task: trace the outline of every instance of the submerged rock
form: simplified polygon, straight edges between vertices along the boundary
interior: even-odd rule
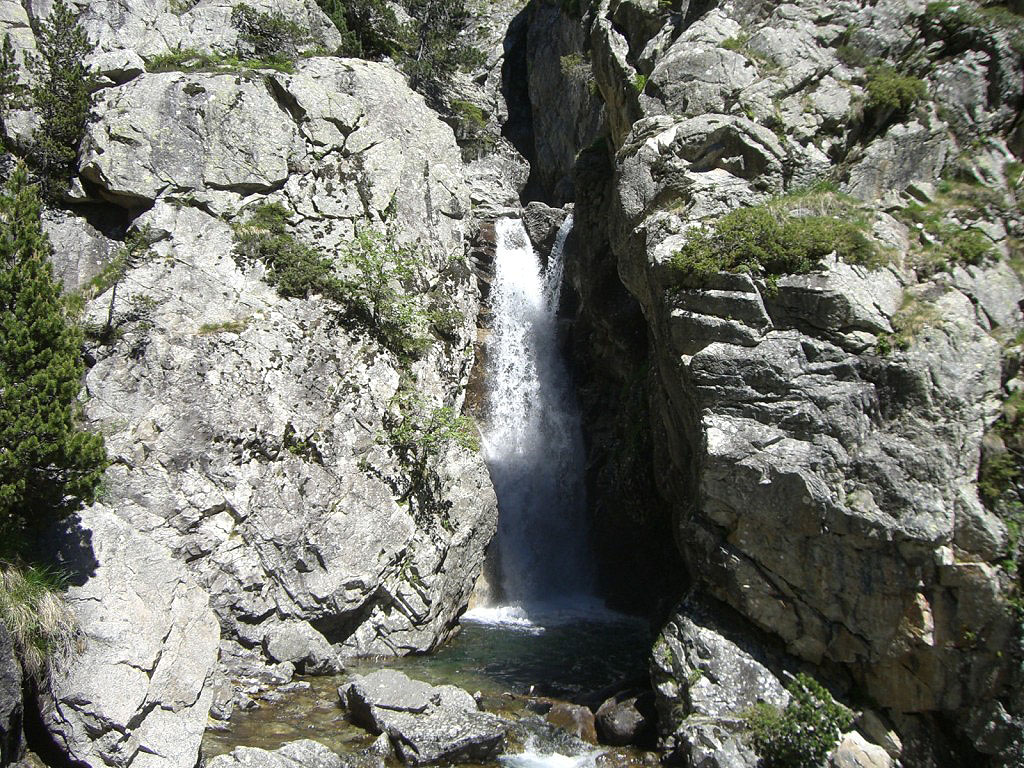
[[[441,762],[480,761],[494,758],[501,750],[511,723],[497,716],[479,711],[472,695],[454,686],[433,686],[410,678],[398,671],[385,669],[358,677],[338,690],[355,722],[375,732],[383,732],[389,736],[398,755],[406,765],[423,765]]]

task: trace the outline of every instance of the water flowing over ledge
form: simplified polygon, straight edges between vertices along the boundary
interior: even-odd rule
[[[487,368],[488,389],[483,432],[484,451],[498,498],[500,512],[497,542],[499,605],[476,611],[470,618],[518,626],[536,624],[535,616],[579,615],[581,609],[603,610],[595,596],[595,570],[588,540],[584,480],[584,453],[579,411],[568,366],[561,352],[557,316],[564,266],[564,246],[573,223],[570,215],[560,228],[546,268],[542,268],[520,219],[500,219],[496,224],[497,244],[492,308],[495,317]]]

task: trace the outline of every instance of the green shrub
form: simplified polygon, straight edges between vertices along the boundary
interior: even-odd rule
[[[456,136],[464,150],[464,157],[468,160],[477,158],[492,150],[495,144],[494,135],[488,129],[487,120],[482,109],[477,105],[465,100],[455,99],[450,102],[450,108],[456,122],[455,127]],[[471,150],[468,154],[465,149]]]
[[[273,69],[284,72],[293,72],[295,68],[293,61],[280,55],[276,55],[265,58],[241,58],[237,55],[230,55],[206,53],[191,48],[176,50],[154,56],[146,60],[147,72],[182,71],[236,71],[240,69]]]
[[[746,716],[746,723],[750,729],[753,746],[764,761],[765,768],[820,768],[844,731],[852,725],[853,715],[850,710],[834,701],[829,692],[810,676],[800,673],[787,687],[792,699],[783,711],[766,704],[756,705]]]
[[[288,211],[279,202],[255,206],[246,218],[234,225],[236,257],[243,263],[261,262],[268,267],[267,281],[285,298],[306,298],[318,294],[343,307],[351,318],[370,329],[379,341],[404,362],[418,358],[432,342],[428,332],[430,321],[415,292],[417,279],[425,264],[419,245],[402,245],[391,235],[367,226],[357,226],[354,238],[339,250],[337,264],[314,248],[301,242],[288,232]]]
[[[964,226],[961,221],[979,220],[1000,215],[1006,205],[1004,195],[974,185],[961,182],[944,181],[939,186],[939,194],[928,203],[913,202],[897,213],[897,217],[921,235],[911,255],[911,262],[922,278],[957,265],[978,265],[999,255],[992,242],[981,230],[971,226]]]
[[[420,356],[430,344],[430,337],[426,335],[428,320],[415,294],[411,292],[420,272],[425,265],[419,245],[402,245],[390,234],[380,232],[368,226],[357,227],[354,239],[340,252],[341,262],[351,276],[343,282],[349,307],[372,328],[385,345],[401,359],[414,359]]]
[[[0,542],[18,540],[26,530],[42,527],[92,501],[107,463],[102,436],[81,430],[78,396],[84,371],[81,330],[73,324],[68,302],[55,279],[50,262],[51,246],[40,225],[41,204],[23,165],[18,165],[0,197],[0,424]]]
[[[824,256],[834,252],[844,261],[874,266],[877,260],[877,249],[863,232],[864,223],[845,209],[850,205],[830,191],[784,196],[762,206],[737,209],[720,218],[713,227],[702,227],[692,230],[684,247],[674,255],[672,263],[679,270],[702,281],[715,272],[749,272],[770,277],[812,271]],[[837,213],[846,214],[842,219]]]
[[[403,387],[392,403],[392,411],[384,418],[385,441],[390,445],[408,476],[408,484],[399,491],[400,499],[410,503],[414,517],[420,527],[430,530],[438,523],[447,528],[451,527],[447,515],[451,502],[439,502],[442,493],[441,480],[436,470],[436,459],[451,445],[456,445],[465,450],[478,451],[480,446],[476,423],[467,415],[457,413],[449,406],[431,407],[417,395]]]
[[[914,340],[925,328],[935,325],[940,322],[940,318],[933,304],[922,300],[910,294],[905,294],[900,307],[893,315],[890,321],[894,333],[879,335],[877,344],[876,353],[885,356],[897,349],[902,350],[908,349]]]
[[[18,658],[26,675],[39,680],[51,667],[58,666],[71,657],[76,646],[77,624],[61,594],[64,587],[64,580],[53,571],[42,567],[0,563],[0,619],[11,634]]]
[[[724,49],[736,52],[744,52],[749,41],[750,37],[750,33],[741,33],[736,36],[728,38],[719,43],[719,46]]]
[[[298,54],[299,47],[311,41],[310,33],[300,25],[288,19],[278,11],[268,13],[256,10],[245,4],[234,6],[232,13],[232,23],[238,28],[240,39],[249,45],[257,58],[273,60],[293,60]]]
[[[84,64],[84,59],[94,50],[84,31],[78,24],[76,15],[63,0],[56,0],[48,18],[37,23],[35,31],[39,55],[28,60],[37,80],[31,91],[32,103],[40,118],[39,126],[33,132],[30,156],[35,170],[41,177],[43,191],[48,198],[57,199],[63,196],[76,169],[77,151],[90,114],[90,97],[95,77]]]
[[[235,253],[242,263],[262,262],[268,269],[267,281],[285,298],[306,298],[317,293],[340,303],[345,301],[346,291],[342,281],[335,275],[333,263],[314,248],[299,241],[287,231],[288,211],[279,203],[266,203],[253,208],[246,219],[234,225]]]
[[[632,85],[635,91],[639,94],[644,92],[648,80],[647,76],[639,73],[635,75]]]
[[[907,114],[912,107],[927,96],[927,87],[923,80],[914,76],[903,74],[890,65],[878,64],[867,68],[867,79],[866,83],[868,108],[890,113]]]
[[[384,0],[317,0],[319,6],[332,21],[342,36],[342,43],[338,51],[338,55],[374,59],[378,59],[387,56],[396,57],[407,48],[410,31],[400,24],[391,5]]]
[[[862,48],[853,45],[845,44],[837,47],[836,51],[837,57],[840,61],[848,66],[861,68],[866,67],[871,63],[871,57],[866,54]]]
[[[465,30],[470,19],[463,0],[404,0],[404,5],[411,18],[408,42],[400,56],[401,67],[410,80],[410,87],[424,94],[434,105],[442,103],[442,92],[458,71],[470,71],[484,63],[484,55],[478,49],[461,41],[459,37]]]

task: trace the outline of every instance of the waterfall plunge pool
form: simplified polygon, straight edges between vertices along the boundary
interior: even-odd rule
[[[243,745],[272,750],[297,739],[314,739],[342,755],[357,752],[371,745],[375,737],[349,721],[338,699],[337,688],[356,674],[366,674],[382,667],[396,668],[413,678],[435,684],[453,684],[471,692],[481,692],[482,709],[515,720],[533,714],[531,708],[542,696],[588,704],[596,709],[601,699],[626,682],[647,677],[647,652],[653,639],[645,621],[605,613],[591,618],[570,612],[537,614],[528,625],[490,623],[464,618],[460,631],[448,644],[432,654],[383,659],[349,659],[344,675],[295,678],[307,686],[284,693],[271,692],[254,710],[235,712],[224,730],[208,730],[203,743],[203,756],[208,759]],[[562,754],[550,744],[511,745],[512,751],[489,765],[510,768],[585,768],[594,764],[604,747],[582,754]],[[642,765],[643,752],[616,748],[613,765]]]

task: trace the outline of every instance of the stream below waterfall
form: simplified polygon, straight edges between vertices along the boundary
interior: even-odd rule
[[[254,710],[236,712],[222,730],[208,730],[202,750],[207,758],[247,745],[271,750],[296,739],[312,738],[343,754],[367,748],[375,738],[347,720],[336,689],[352,676],[389,666],[430,684],[451,684],[478,695],[482,709],[525,723],[553,699],[585,704],[595,711],[602,701],[627,686],[644,685],[651,638],[645,621],[610,612],[597,596],[594,559],[589,542],[584,479],[584,451],[579,412],[568,362],[563,354],[558,313],[563,276],[565,246],[573,224],[571,213],[560,227],[546,265],[542,265],[519,218],[496,221],[495,277],[490,298],[493,320],[486,356],[487,398],[480,419],[483,451],[498,498],[499,526],[492,548],[487,594],[463,617],[460,633],[434,654],[388,659],[353,659],[344,675],[303,679],[283,692],[269,692]],[[542,744],[536,730],[491,765],[560,768],[592,767],[604,752],[604,766],[643,765],[644,752],[576,745],[573,751],[550,740]]]

